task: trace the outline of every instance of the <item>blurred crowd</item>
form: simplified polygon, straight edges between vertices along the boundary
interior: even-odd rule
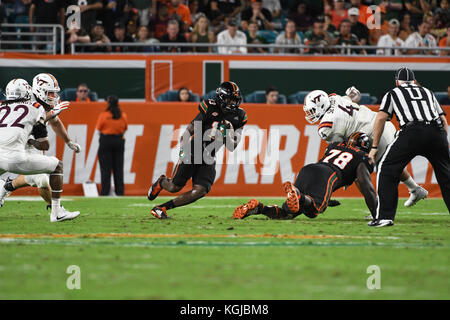
[[[0,22],[39,23],[62,24],[66,31],[65,41],[69,50],[71,43],[93,43],[93,46],[80,48],[80,51],[97,52],[174,52],[262,53],[267,52],[317,54],[325,53],[338,54],[365,54],[394,55],[407,54],[450,55],[450,51],[424,50],[424,48],[450,47],[450,10],[448,0],[267,0],[3,0],[1,4]],[[78,6],[81,17],[80,26],[75,19],[69,20],[73,5]],[[276,49],[265,47],[245,47],[244,44],[275,44],[284,46]],[[378,49],[367,49],[344,48],[349,45],[367,45],[381,47]],[[113,43],[141,43],[150,45],[139,46],[127,45],[114,46]],[[188,42],[200,45],[193,47],[184,47],[175,44]],[[228,45],[215,47],[206,45],[213,43]],[[330,45],[339,45],[343,48],[329,48]],[[300,47],[301,43],[308,47]],[[407,50],[401,47],[413,48]]]

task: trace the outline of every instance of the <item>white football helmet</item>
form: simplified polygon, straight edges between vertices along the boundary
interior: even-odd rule
[[[60,92],[60,88],[58,82],[54,76],[50,74],[46,73],[42,73],[37,75],[33,78],[32,91],[36,98],[51,106],[55,105],[59,101],[59,97],[58,92]]]
[[[330,101],[327,93],[321,90],[314,90],[307,94],[305,98],[303,107],[305,114],[305,118],[308,122],[312,124],[317,122],[326,112],[330,106]]]
[[[31,91],[32,91],[31,87],[26,80],[18,78],[10,81],[6,87],[6,93],[5,95],[7,100],[30,100],[31,98]]]

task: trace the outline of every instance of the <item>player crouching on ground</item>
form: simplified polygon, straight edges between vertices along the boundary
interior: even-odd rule
[[[234,151],[241,139],[243,128],[247,121],[247,116],[245,111],[239,107],[243,97],[238,87],[234,82],[226,81],[217,88],[215,98],[202,101],[199,106],[199,113],[191,122],[183,135],[180,142],[181,148],[178,162],[170,179],[163,175],[154,183],[148,192],[148,197],[150,201],[154,200],[163,189],[171,193],[176,193],[184,187],[189,179],[192,179],[193,189],[163,204],[155,206],[151,211],[152,215],[159,219],[167,219],[167,210],[192,203],[205,196],[210,190],[214,182],[216,174],[215,167],[215,153],[225,144],[228,151]]]
[[[50,219],[51,222],[57,222],[76,218],[80,212],[70,212],[64,209],[60,204],[60,200],[63,184],[63,164],[55,157],[51,157],[40,154],[35,154],[25,151],[25,145],[30,144],[39,150],[47,150],[49,146],[46,127],[44,122],[48,117],[42,105],[30,102],[31,94],[31,89],[28,83],[22,79],[14,79],[7,85],[6,94],[7,100],[1,104],[0,110],[5,111],[0,128],[0,175],[6,172],[27,175],[45,173],[50,174],[49,184],[52,189],[51,202],[52,209]],[[6,193],[14,190],[13,181],[8,181],[0,180],[0,202],[2,202]],[[62,108],[59,110],[52,110],[57,114],[66,108]],[[35,139],[28,139],[33,131]]]
[[[242,219],[254,214],[262,214],[272,219],[292,219],[301,214],[313,219],[325,211],[329,204],[329,200],[333,192],[342,187],[351,185],[355,181],[364,198],[374,220],[378,200],[370,178],[373,167],[369,162],[368,153],[371,146],[371,139],[364,133],[356,132],[347,140],[341,143],[336,142],[329,145],[323,157],[316,163],[307,165],[301,169],[294,184],[286,182],[282,185],[287,197],[281,208],[276,205],[267,206],[255,199],[250,200],[247,204],[237,207],[233,215],[233,219]]]

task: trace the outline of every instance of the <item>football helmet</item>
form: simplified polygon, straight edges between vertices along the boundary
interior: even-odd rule
[[[26,80],[18,78],[10,81],[6,87],[6,93],[5,95],[7,100],[30,100],[31,98],[31,87]]]
[[[347,146],[350,146],[358,148],[367,153],[370,151],[372,143],[372,139],[366,134],[361,132],[355,132],[351,134],[347,140]]]
[[[215,102],[224,113],[228,113],[235,112],[239,107],[242,100],[242,96],[239,87],[235,83],[230,81],[227,81],[220,84],[220,86],[216,89]]]
[[[330,101],[327,93],[321,90],[315,90],[308,93],[305,98],[304,103],[303,109],[305,113],[305,118],[308,122],[312,124],[317,122],[326,112],[330,106]]]
[[[33,78],[32,91],[36,98],[49,105],[52,106],[59,101],[59,97],[58,93],[60,92],[60,88],[58,82],[54,76],[50,74],[46,73],[42,73],[37,75]]]

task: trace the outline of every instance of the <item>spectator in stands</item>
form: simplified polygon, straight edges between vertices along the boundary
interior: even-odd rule
[[[125,11],[128,5],[128,0],[103,0],[103,9],[97,13],[102,13],[102,18],[105,29],[105,32],[108,37],[112,38],[114,34],[113,29],[114,31],[114,26],[115,22],[121,21],[123,22],[127,21],[127,14]]]
[[[206,10],[207,17],[211,23],[212,27],[215,29],[219,27],[225,16],[219,9],[218,4],[218,0],[209,0],[209,5]]]
[[[192,24],[196,24],[195,23],[201,15],[205,15],[205,13],[201,11],[200,7],[200,3],[199,0],[190,0],[189,3],[189,7],[191,19]]]
[[[185,36],[179,32],[180,30],[178,21],[174,19],[168,21],[167,29],[167,33],[160,39],[161,43],[185,43],[187,42]],[[161,46],[161,51],[164,52],[187,52],[191,50],[187,47],[173,46]]]
[[[299,2],[297,6],[296,11],[290,15],[290,20],[291,20],[295,23],[297,32],[298,31],[304,32],[307,30],[312,26],[313,22],[312,16],[308,13],[308,8],[306,4],[307,3]]]
[[[266,104],[277,104],[278,99],[279,95],[279,93],[277,89],[273,87],[270,87],[266,89]]]
[[[325,30],[324,19],[323,17],[318,17],[314,22],[313,29],[308,30],[305,34],[304,44],[310,47],[305,49],[305,53],[326,53],[329,51],[326,47],[330,45],[333,45],[335,41],[333,37],[329,32]]]
[[[107,109],[99,115],[96,126],[96,128],[100,133],[98,154],[101,176],[101,195],[106,196],[110,194],[111,180],[111,173],[113,173],[115,191],[116,195],[120,196],[124,195],[124,157],[125,143],[124,134],[128,127],[128,122],[126,114],[122,112],[118,104],[119,100],[116,96],[108,96],[106,100],[108,105]]]
[[[217,44],[222,44],[233,45],[235,46],[218,47],[218,53],[220,54],[243,53],[247,53],[247,48],[241,45],[247,45],[247,39],[245,35],[242,31],[238,31],[237,22],[234,18],[227,18],[227,29],[221,32],[217,36]]]
[[[89,97],[89,89],[86,83],[81,83],[80,85],[79,83],[76,93],[76,97],[75,101],[78,102],[91,102],[91,100]]]
[[[409,13],[405,13],[403,16],[402,20],[401,20],[399,37],[404,41],[406,41],[406,40],[414,31],[411,25],[411,17]]]
[[[193,43],[215,43],[215,37],[213,32],[209,30],[209,22],[206,16],[202,13],[198,18],[194,25],[194,29],[190,36],[190,41]],[[213,47],[201,46],[203,47],[194,47],[193,50],[195,52],[213,52]]]
[[[136,43],[153,44],[159,43],[159,40],[150,37],[150,33],[148,27],[144,25],[143,25],[138,28],[137,34],[137,38],[135,40]],[[158,52],[160,51],[159,46],[152,46],[148,45],[150,46],[137,47],[132,51],[143,52]]]
[[[47,1],[43,0],[32,0],[29,11],[29,19],[30,23],[43,24],[60,24],[65,27],[65,16],[64,1],[62,0]],[[31,26],[30,31],[34,33],[35,28]]]
[[[345,9],[344,4],[344,0],[334,0],[334,5],[333,9],[330,12],[332,19],[332,23],[337,29],[341,23],[341,21],[348,18],[347,10]]]
[[[263,7],[267,9],[271,14],[272,18],[274,18],[274,19],[279,17],[282,11],[280,0],[263,0],[262,3],[263,3]]]
[[[116,22],[114,26],[114,35],[112,39],[111,40],[112,43],[123,43],[134,42],[132,37],[126,34],[126,30],[125,25],[121,22]],[[127,46],[113,46],[113,51],[116,52],[127,52],[131,49]]]
[[[71,52],[71,44],[74,43],[90,43],[91,41],[90,36],[82,29],[78,26],[75,20],[73,20],[71,26],[67,29],[66,34],[66,44],[67,46],[65,51],[67,52]],[[80,52],[84,52],[86,48],[82,47],[76,51]]]
[[[247,44],[267,44],[267,40],[263,37],[258,35],[258,24],[254,21],[249,23],[248,27],[248,31],[246,32],[247,40]],[[257,48],[251,47],[253,48],[248,48],[248,53],[263,53],[267,52],[267,50],[263,48],[259,47]]]
[[[142,26],[146,26],[148,25],[150,21],[150,17],[157,14],[156,9],[156,0],[148,1],[150,0],[131,0],[133,7],[137,10],[139,18],[139,25]],[[154,12],[152,9],[154,5]]]
[[[103,4],[102,0],[86,0],[82,1],[78,0],[66,0],[66,7],[73,5],[79,6],[81,14],[81,27],[87,29],[85,30],[90,30],[95,25],[97,20],[97,15],[102,14]]]
[[[169,15],[170,19],[178,20],[179,24],[179,28],[183,33],[188,31],[189,28],[192,24],[191,17],[190,8],[182,3],[181,4],[181,0],[170,0],[169,5],[168,3]]]
[[[438,29],[443,28],[450,26],[450,9],[449,5],[448,0],[441,0],[439,7],[439,8],[435,9],[434,14],[436,21],[436,26]]]
[[[294,21],[290,20],[288,20],[286,24],[285,29],[282,33],[278,35],[275,41],[276,46],[277,45],[295,45],[300,46],[301,44],[301,40],[299,36],[296,31],[296,26]],[[275,53],[300,53],[301,51],[299,47],[297,48],[275,48]]]
[[[450,105],[450,85],[448,85],[447,92],[447,96],[443,98],[440,102],[441,105]]]
[[[190,100],[190,91],[189,89],[185,87],[181,87],[178,91],[178,101],[181,102],[189,102]]]
[[[126,25],[126,35],[129,36],[135,41],[137,37],[137,30],[138,30],[136,22],[130,19]]]
[[[448,27],[446,36],[441,39],[439,43],[439,47],[450,47],[450,27]],[[450,55],[450,51],[447,51],[441,50],[440,55],[443,56],[448,56]]]
[[[423,19],[424,14],[430,10],[430,5],[424,0],[405,0],[405,9],[410,13],[411,17],[411,24],[415,30],[417,30]]]
[[[360,0],[351,0],[351,7],[354,7],[359,9],[359,22],[363,23],[363,24],[367,25],[369,18],[372,14],[372,12],[371,11],[367,5],[361,4],[362,1]]]
[[[339,27],[339,34],[336,40],[336,44],[339,45],[344,46],[351,45],[355,46],[357,45],[361,45],[357,36],[351,33],[351,22],[347,19],[343,19]],[[357,53],[361,53],[366,54],[366,53],[365,49],[347,49],[343,48],[337,50],[342,54]]]
[[[91,43],[96,43],[97,45],[98,46],[94,46],[88,47],[87,51],[96,52],[110,52],[112,49],[110,45],[110,39],[105,35],[102,21],[98,20],[95,24],[91,31]]]
[[[402,39],[398,37],[400,27],[400,23],[397,19],[393,19],[389,21],[389,27],[388,34],[384,35],[380,37],[377,46],[380,47],[390,47],[399,48],[403,47],[405,43]],[[383,55],[387,56],[394,55],[400,55],[402,50],[397,49],[395,50],[389,49],[377,49],[377,55]]]
[[[246,21],[248,23],[253,22],[257,22],[260,30],[274,30],[274,24],[272,21],[272,16],[269,10],[263,7],[262,0],[251,0],[251,6],[243,11],[242,10],[241,16],[241,20]]]
[[[363,45],[368,45],[369,43],[369,31],[366,25],[365,25],[358,21],[359,17],[359,9],[353,7],[348,10],[348,18],[351,23],[351,33],[355,34],[358,38],[362,46]]]
[[[374,27],[376,28],[370,28],[369,31],[369,43],[372,45],[376,46],[380,37],[388,33],[389,26],[389,22],[386,19],[386,11],[385,7],[379,6],[377,9],[376,14],[379,14],[380,21],[379,22],[380,26]],[[378,23],[375,19],[374,22]]]
[[[26,18],[30,17],[29,16],[29,10],[32,3],[32,0],[17,0],[15,1],[14,1],[12,14],[9,15],[9,22],[14,23],[19,22],[15,19],[21,19],[17,17]],[[2,12],[1,7],[0,9],[0,15]],[[2,21],[0,17],[0,22]]]
[[[407,54],[413,55],[416,54],[426,54],[424,55],[438,54],[437,50],[422,50],[419,48],[433,48],[437,47],[436,41],[434,37],[429,33],[430,29],[430,24],[424,21],[420,24],[418,28],[418,32],[415,32],[410,35],[405,42],[405,47],[413,47],[418,49],[407,50]]]
[[[382,1],[377,5],[382,6],[386,9],[386,20],[391,21],[389,20],[396,19],[400,21],[401,21],[403,9],[404,5],[403,4],[404,0],[386,0]]]
[[[331,23],[332,19],[331,14],[324,14],[324,29],[328,32],[333,35],[337,35],[338,33],[337,28]]]
[[[224,16],[230,18],[234,18],[242,11],[241,6],[241,1],[239,0],[217,0],[218,4],[218,8],[220,12],[224,14]]]
[[[158,39],[160,39],[166,34],[168,21],[170,20],[168,10],[168,6],[166,3],[160,2],[158,0],[158,6],[157,15],[151,18],[149,26],[150,36],[150,37]]]

